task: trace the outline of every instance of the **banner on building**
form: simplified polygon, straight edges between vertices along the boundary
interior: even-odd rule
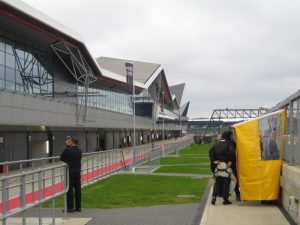
[[[161,103],[160,108],[162,113],[164,113],[164,92],[161,92]]]
[[[281,110],[276,112],[265,115],[258,118],[234,125],[237,148],[237,157],[238,175],[242,200],[274,200],[278,199],[279,191],[280,174],[282,161],[283,142],[285,123],[285,110]]]
[[[130,94],[133,94],[133,64],[128,62],[125,62],[126,72],[126,73],[127,89]]]

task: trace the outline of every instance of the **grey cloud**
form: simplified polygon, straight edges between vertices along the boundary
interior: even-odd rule
[[[95,57],[102,56],[131,59],[163,64],[170,85],[185,82],[186,86],[182,102],[190,100],[190,117],[209,116],[214,108],[256,108],[263,105],[274,105],[299,89],[300,77],[300,66],[299,62],[300,54],[300,2],[293,0],[282,1],[278,0],[227,0],[223,1],[215,0],[161,0],[145,1],[131,0],[127,1],[119,0],[104,0],[100,1],[92,0],[80,1],[62,0],[25,0],[30,4],[81,34]]]

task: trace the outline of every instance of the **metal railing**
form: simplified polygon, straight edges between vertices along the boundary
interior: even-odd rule
[[[133,151],[132,166],[133,166],[147,162],[152,160],[153,157],[158,156],[160,157],[161,153],[161,145],[152,145],[148,146],[138,147],[132,150]]]
[[[140,147],[133,149],[132,160],[132,166],[135,166],[143,163],[148,162],[149,167],[153,169],[160,166],[160,158],[173,152],[176,152],[177,155],[179,155],[179,151],[189,145],[193,142],[193,138],[188,138],[181,141],[175,142],[159,145],[152,145],[148,146]]]
[[[23,172],[24,171],[32,171],[41,168],[45,168],[52,165],[57,165],[62,163],[60,160],[60,156],[55,156],[53,157],[45,157],[41,158],[24,160],[12,161],[1,162],[0,167],[5,168],[2,174],[0,172],[0,177],[2,175],[6,175]],[[89,172],[90,165],[93,165],[101,167],[110,166],[112,162],[116,162],[116,158],[123,163],[123,152],[119,148],[115,150],[103,151],[99,152],[83,153],[82,164],[82,170],[84,174],[84,171]],[[105,173],[107,173],[107,169],[106,167]]]
[[[52,200],[52,224],[55,224],[54,208],[55,206],[55,198],[66,193],[68,189],[68,168],[66,164],[59,164],[61,165],[51,166],[46,168],[42,168],[32,171],[24,172],[0,177],[1,186],[0,187],[1,194],[0,213],[0,219],[3,225],[6,225],[7,218],[20,213],[22,214],[22,224],[26,224],[26,218],[25,213],[27,209],[37,206],[39,207],[39,224],[42,224],[42,204],[47,201]]]
[[[0,218],[5,225],[6,219],[11,216],[21,212],[22,216],[23,224],[26,224],[25,211],[30,207],[39,205],[39,224],[41,224],[42,212],[42,204],[46,201],[52,200],[52,204],[53,220],[52,224],[55,224],[54,208],[55,198],[60,195],[66,193],[68,185],[67,186],[68,179],[66,169],[66,164],[62,163],[58,157],[52,157],[0,163],[0,166],[6,165],[6,172],[0,175],[1,186],[0,187]],[[145,162],[149,162],[149,167],[155,168],[159,166],[160,157],[175,151],[178,155],[179,150],[187,146],[193,141],[191,137],[177,142],[160,145],[153,145],[137,147],[135,150],[127,150],[126,156],[123,150],[119,149],[107,151],[88,153],[83,154],[81,174],[81,179],[82,185],[86,185],[94,181],[115,173],[121,170],[127,170],[134,166]],[[63,172],[55,171],[59,168],[64,168]],[[65,213],[66,211],[66,195],[65,197]],[[59,177],[64,178],[59,180]]]
[[[117,150],[112,150],[99,152],[87,153],[83,155],[86,156],[82,159],[81,180],[83,185],[89,182],[100,179],[101,178],[110,174],[115,173],[121,170],[125,170],[130,167],[131,160],[129,158],[125,159],[123,151],[120,149],[115,149]]]
[[[39,204],[40,212],[42,207],[42,203],[46,201],[53,200],[52,207],[55,207],[54,201],[56,197],[65,193],[66,193],[68,178],[56,183],[54,187],[52,183],[48,183],[53,180],[57,182],[57,177],[61,176],[60,172],[52,169],[68,166],[59,160],[60,157],[51,157],[28,160],[23,160],[11,162],[5,162],[0,164],[6,165],[8,169],[0,178],[2,180],[0,188],[0,210],[0,219],[5,224],[8,217],[27,210],[29,205],[34,205]],[[82,160],[81,179],[82,186],[95,180],[116,172],[130,166],[130,159],[125,159],[122,150],[118,149],[102,152],[85,153]],[[54,208],[53,209],[52,224],[55,224]],[[24,178],[26,183],[25,187],[19,179]],[[23,214],[23,224],[26,224],[25,214]],[[41,224],[41,213],[39,215],[39,224]],[[9,169],[12,164],[15,170],[11,170]],[[62,189],[60,185],[64,185],[64,192],[61,191]],[[24,165],[28,165],[29,163],[32,167],[24,167]],[[66,195],[65,197],[65,213],[66,211]],[[18,170],[15,169],[17,166]]]
[[[286,161],[292,165],[300,165],[300,98],[297,98],[290,102],[287,107],[286,123],[286,127],[284,139],[283,158]]]
[[[181,141],[174,143],[165,144],[163,147],[163,155],[167,155],[175,151],[176,151],[177,156],[178,155],[180,150],[186,147],[192,143],[194,139],[190,138],[188,139],[187,139],[183,141]]]

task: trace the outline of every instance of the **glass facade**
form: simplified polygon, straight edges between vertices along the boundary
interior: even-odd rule
[[[56,76],[71,76],[67,70],[64,73],[61,68],[58,70],[57,66],[54,62],[55,55],[45,49],[34,46],[35,40],[21,40],[19,37],[0,31],[0,88],[37,95],[47,96],[53,98],[55,95],[54,90],[57,90],[53,87],[59,84],[59,91],[70,90],[69,80],[63,80]],[[130,95],[125,91],[110,88],[103,85],[93,83],[89,89],[89,94],[87,106],[126,114],[132,115],[133,111],[132,95]],[[161,102],[161,84],[160,75],[158,77],[148,90],[143,91],[140,95],[136,96],[136,99],[143,98],[151,99],[157,102]],[[84,90],[82,86],[78,86],[78,104],[85,105]],[[172,109],[172,104],[165,104],[165,109]],[[70,85],[74,85],[76,91],[76,80]],[[149,107],[148,111],[152,113],[152,111]],[[70,101],[74,102],[74,98]],[[68,98],[62,97],[63,98],[68,100]]]
[[[0,88],[10,89],[15,91],[41,95],[48,96],[53,96],[53,69],[52,56],[48,53],[43,52],[39,50],[21,43],[5,37],[3,33],[0,33]]]
[[[90,87],[89,90],[89,94],[88,101],[87,105],[90,107],[100,108],[101,109],[118,112],[128,114],[132,114],[133,112],[132,108],[131,95],[125,92],[119,91],[114,91],[110,90],[107,88],[99,85],[99,86]],[[85,103],[84,96],[81,95],[79,98],[79,104],[83,104]],[[78,92],[80,93],[84,93],[84,87],[80,86],[79,85]]]

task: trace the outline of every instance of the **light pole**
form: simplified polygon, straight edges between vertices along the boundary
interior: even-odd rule
[[[131,163],[133,167],[135,164],[135,156],[136,138],[136,129],[135,112],[135,90],[134,73],[133,62],[125,62],[126,72],[126,76],[128,88],[129,88],[129,92],[132,92],[133,104],[133,146],[132,157],[132,161]]]
[[[179,126],[180,126],[179,130],[180,128],[179,133],[179,137],[183,136],[182,135],[182,131],[181,122],[181,108],[179,108]]]
[[[163,119],[163,140],[165,140],[165,132],[164,117],[164,90],[162,93],[162,105]]]

